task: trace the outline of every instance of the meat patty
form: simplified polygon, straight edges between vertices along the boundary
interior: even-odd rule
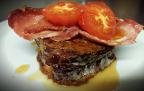
[[[87,40],[81,37],[77,37],[67,41],[55,41],[48,38],[42,39],[40,38],[35,40],[38,46],[38,54],[37,58],[39,63],[40,63],[41,71],[45,74],[51,79],[55,82],[64,85],[79,85],[85,82],[90,78],[94,76],[97,72],[105,68],[106,67],[116,58],[112,51],[113,47],[97,44]]]

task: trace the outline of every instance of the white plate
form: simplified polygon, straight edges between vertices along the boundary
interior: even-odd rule
[[[24,78],[36,70],[38,70],[38,63],[34,60],[36,60],[36,53],[34,48],[32,47],[30,42],[18,37],[9,27],[6,20],[5,22],[0,23],[0,80],[1,84],[0,85],[0,89],[4,89],[8,91],[16,90],[21,91],[43,91],[44,89],[42,85],[38,82],[34,82],[26,80],[26,78]],[[136,43],[132,45],[117,47],[115,51],[117,58],[117,69],[120,75],[120,85],[118,91],[144,91],[143,87],[144,85],[144,32],[142,31],[138,37]],[[25,74],[24,75],[26,76],[20,76],[15,73],[15,69],[21,65],[22,64],[30,64],[30,70]]]

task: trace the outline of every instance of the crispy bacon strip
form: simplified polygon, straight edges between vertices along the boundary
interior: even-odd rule
[[[17,9],[11,12],[10,16],[8,18],[8,23],[11,28],[13,28],[14,31],[20,36],[26,39],[31,40],[33,39],[33,35],[34,37],[36,33],[38,35],[39,32],[52,30],[59,31],[64,30],[65,27],[61,26],[60,27],[52,25],[52,24],[48,22],[42,14],[41,12],[42,10],[41,8],[39,9],[27,7],[23,9]]]
[[[117,29],[124,34],[123,36],[119,36],[119,38],[114,38],[118,36],[117,35],[116,33],[113,39],[109,40],[103,40],[98,38],[98,37],[91,35],[86,32],[82,31],[80,31],[80,34],[93,41],[98,41],[96,42],[107,44],[105,45],[115,46],[126,45],[135,43],[135,40],[138,35],[139,34],[142,29],[143,31],[143,29],[142,25],[141,25],[130,19],[125,19],[127,20],[120,20],[117,25],[116,28]]]
[[[65,30],[61,31],[44,31],[34,35],[33,38],[33,39],[42,38],[48,38],[48,37],[55,41],[63,41],[68,40],[78,35],[80,30],[78,27],[71,27],[69,28],[65,28]]]
[[[24,38],[30,40],[35,39],[40,37],[42,38],[46,38],[48,37],[56,41],[61,41],[68,40],[78,35],[79,34],[85,37],[90,40],[108,45],[113,46],[125,45],[134,43],[136,38],[140,32],[143,28],[143,26],[139,24],[134,21],[129,19],[123,20],[122,19],[118,20],[117,26],[115,26],[116,28],[116,32],[112,39],[108,40],[103,40],[98,38],[98,37],[91,35],[88,33],[79,29],[77,26],[73,27],[69,27],[59,26],[55,26],[47,21],[43,15],[42,16],[41,10],[43,9],[29,8],[23,8],[25,9],[20,9],[14,10],[11,14],[8,19],[9,26],[19,35]],[[125,34],[121,36],[118,36],[118,34],[119,32],[123,34]]]
[[[78,27],[72,27],[65,30],[66,31],[61,31],[59,34],[59,35],[53,37],[50,39],[57,41],[61,41],[68,40],[78,35],[80,30]]]

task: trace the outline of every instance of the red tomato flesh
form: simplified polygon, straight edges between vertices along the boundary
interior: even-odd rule
[[[56,3],[55,3],[51,5],[50,4],[47,8],[43,9],[43,14],[46,18],[47,20],[56,25],[60,25],[69,26],[77,25],[78,24],[78,20],[81,13],[81,5],[79,3],[75,2],[58,2]]]
[[[81,27],[83,29],[89,33],[95,36],[96,36],[101,39],[108,40],[112,38],[115,33],[115,28],[114,30],[116,23],[116,18],[114,14],[110,8],[103,2],[97,2],[93,3],[87,3],[87,4],[83,6],[83,12],[80,19],[79,20],[79,24]]]

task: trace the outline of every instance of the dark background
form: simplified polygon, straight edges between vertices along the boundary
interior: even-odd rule
[[[144,0],[102,0],[104,1],[111,7],[118,17],[123,18],[131,18],[142,24],[144,24]],[[39,7],[44,7],[48,5],[48,4],[59,0],[0,0],[0,21],[6,20],[8,15],[9,14],[11,10],[18,8],[25,7],[23,6]],[[78,1],[80,2],[85,1],[83,0],[76,0],[74,1]],[[86,1],[95,1],[97,0],[84,0]],[[69,0],[65,0],[67,1]]]

